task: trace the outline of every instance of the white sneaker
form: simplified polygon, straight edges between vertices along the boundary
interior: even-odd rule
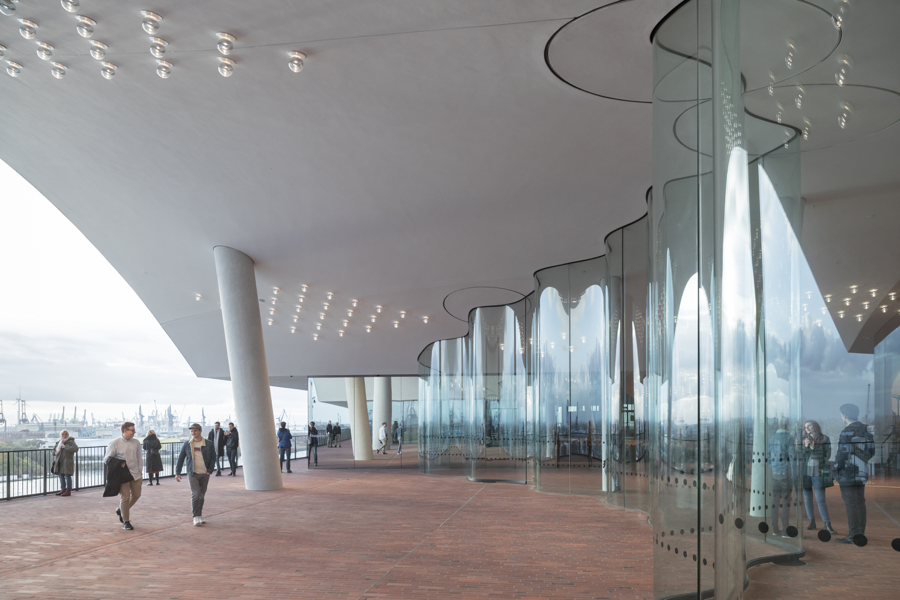
[[[202,518],[204,517],[200,516],[199,519],[200,524],[204,524],[207,522]]]
[[[203,523],[202,519],[199,517],[195,517],[194,516],[193,521],[194,526],[198,526]]]

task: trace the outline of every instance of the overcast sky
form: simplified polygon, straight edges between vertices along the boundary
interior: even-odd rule
[[[197,378],[172,342],[131,288],[84,236],[34,188],[0,160],[0,378],[0,397],[7,420],[15,415],[15,401],[21,386],[21,397],[28,402],[28,417],[35,413],[44,420],[66,407],[67,418],[77,405],[79,417],[86,408],[88,415],[121,419],[122,413],[130,419],[142,405],[145,416],[153,410],[154,399],[161,411],[170,404],[181,417],[199,421],[202,406],[209,422],[234,417],[231,383]],[[276,418],[285,410],[299,425],[305,418],[306,392],[272,388]]]

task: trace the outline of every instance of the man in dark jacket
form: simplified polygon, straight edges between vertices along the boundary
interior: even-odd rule
[[[341,447],[341,441],[342,431],[340,426],[339,421],[334,424],[333,430],[334,444],[335,447]]]
[[[183,467],[186,462],[191,491],[191,502],[194,526],[206,523],[201,516],[210,475],[216,466],[217,454],[212,442],[202,438],[202,427],[195,423],[190,426],[191,438],[184,443],[176,465],[176,482],[181,481]]]
[[[280,465],[283,472],[283,466],[286,458],[287,464],[287,472],[292,473],[290,466],[291,451],[292,445],[292,435],[286,427],[286,422],[281,422],[281,426],[277,433]]]
[[[333,422],[329,421],[326,427],[326,433],[328,441],[328,447],[332,447],[334,442],[333,429],[332,423]]]
[[[315,422],[310,422],[308,430],[308,464],[311,458],[314,460],[314,466],[317,466],[318,431],[315,426]]]
[[[220,422],[215,422],[214,427],[208,434],[208,440],[213,443],[213,447],[216,451],[217,460],[216,461],[216,476],[221,476],[222,465],[224,461],[226,441],[225,431],[220,426]]]
[[[225,432],[226,440],[226,453],[228,458],[231,471],[230,476],[236,476],[237,460],[237,455],[239,444],[239,435],[237,430],[233,423],[229,423],[229,430]]]
[[[865,545],[866,511],[864,492],[868,477],[868,462],[875,454],[874,439],[867,426],[858,421],[859,409],[855,404],[844,404],[839,408],[846,427],[840,432],[834,466],[834,471],[848,515],[849,534],[845,537],[835,540],[841,543],[850,544]]]

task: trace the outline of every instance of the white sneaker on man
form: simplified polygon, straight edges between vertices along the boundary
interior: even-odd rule
[[[200,516],[199,519],[200,524],[204,524],[207,522],[202,518],[204,517]]]
[[[201,518],[199,517],[195,517],[194,516],[193,521],[194,526],[198,526],[202,524],[203,522]]]

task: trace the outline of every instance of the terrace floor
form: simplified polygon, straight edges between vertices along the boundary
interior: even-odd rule
[[[411,469],[306,470],[305,459],[284,477],[285,489],[275,492],[246,492],[241,477],[212,477],[204,511],[208,524],[196,528],[191,523],[189,485],[164,478],[162,487],[144,485],[142,498],[132,510],[133,531],[123,531],[115,516],[117,499],[102,497],[100,488],[74,492],[71,497],[36,497],[0,503],[0,599],[13,600],[28,598],[217,598],[385,599],[586,598],[597,600],[649,599],[653,597],[652,531],[644,513],[608,506],[598,498],[537,493],[524,485],[472,483],[463,477],[424,476]],[[885,501],[873,487],[870,514],[871,543],[865,548],[808,540],[805,566],[766,565],[751,569],[745,599],[810,598],[896,598],[896,553],[889,545],[898,525],[874,513]]]

